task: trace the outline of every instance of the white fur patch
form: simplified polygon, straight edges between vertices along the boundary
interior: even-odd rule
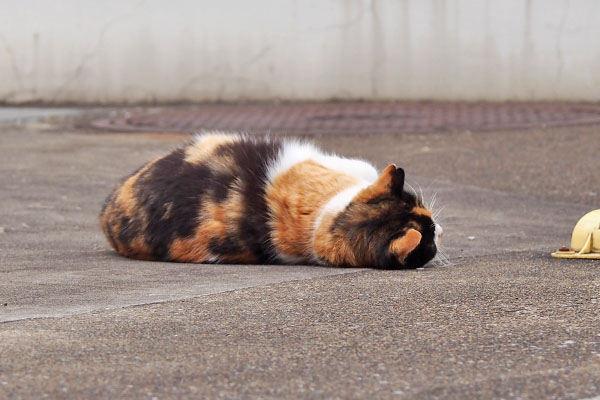
[[[320,211],[313,228],[316,230],[325,215],[332,214],[337,214],[345,209],[345,208],[359,192],[377,180],[378,174],[374,166],[367,162],[359,159],[351,159],[325,153],[312,144],[293,139],[282,140],[282,148],[273,163],[268,167],[266,177],[268,183],[273,183],[277,176],[282,175],[298,163],[311,160],[329,169],[355,177],[360,183],[342,191],[330,199]],[[205,140],[215,138],[232,138],[235,140],[249,140],[253,141],[258,139],[244,134],[218,131],[209,131],[196,134],[192,140],[196,143],[200,143]],[[316,255],[312,254],[312,260],[307,257],[299,257],[278,252],[277,257],[286,264],[298,264],[312,261],[324,264],[321,260],[316,259]],[[218,257],[213,256],[207,261],[212,262],[219,262]],[[315,234],[313,230],[313,243]]]
[[[330,214],[336,215],[345,209],[346,207],[360,191],[369,186],[370,183],[364,181],[363,183],[348,188],[340,192],[334,196],[321,208],[313,226],[313,230],[311,243],[313,243],[313,249],[316,231],[325,215]],[[299,264],[312,261],[313,262],[318,262],[323,265],[325,265],[316,256],[313,251],[311,259],[303,257],[292,256],[278,251],[278,257],[284,262],[288,264]]]
[[[272,182],[276,177],[286,172],[295,165],[304,161],[311,160],[320,164],[327,168],[353,176],[361,180],[372,183],[377,179],[378,175],[376,170],[372,165],[365,161],[357,159],[350,159],[324,153],[311,144],[292,140],[288,140],[283,143],[282,149],[276,161],[268,168],[267,175],[268,182]]]
[[[321,210],[315,222],[315,228],[318,227],[323,217],[327,214],[337,214],[345,209],[346,207],[359,192],[370,185],[366,181],[364,183],[350,187],[340,192],[330,199]]]
[[[435,226],[435,230],[434,232],[436,245],[439,245],[440,243],[440,239],[443,233],[443,231],[442,227],[438,224],[436,222]]]
[[[278,177],[299,163],[310,160],[315,162],[329,169],[347,174],[356,178],[361,183],[342,191],[330,199],[320,211],[313,227],[313,243],[316,230],[325,215],[330,214],[336,214],[344,210],[345,208],[360,191],[377,180],[378,174],[374,166],[365,161],[358,159],[351,159],[325,153],[310,143],[287,139],[282,144],[282,148],[276,160],[267,170],[267,181],[271,183]],[[313,254],[312,261],[280,253],[277,255],[286,263],[299,263],[309,261],[323,263]]]
[[[365,181],[363,183],[348,188],[340,192],[329,200],[320,211],[313,228],[313,235],[312,239],[313,247],[314,249],[314,244],[316,232],[324,217],[329,214],[336,215],[344,210],[347,206],[359,192],[370,185],[370,183]],[[317,260],[317,256],[313,254],[314,260]]]

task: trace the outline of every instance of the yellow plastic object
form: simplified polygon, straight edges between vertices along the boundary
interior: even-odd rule
[[[600,209],[589,212],[583,216],[574,227],[571,242],[571,249],[561,249],[551,254],[555,258],[573,258],[596,259],[600,259]]]

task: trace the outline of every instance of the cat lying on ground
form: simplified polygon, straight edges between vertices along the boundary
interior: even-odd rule
[[[121,255],[137,259],[205,263],[316,263],[324,265],[383,268],[415,268],[423,266],[435,256],[442,230],[418,196],[404,189],[405,171],[391,164],[378,176],[374,167],[364,161],[328,155],[310,144],[288,139],[269,139],[233,134],[211,133],[196,137],[191,143],[145,165],[126,179],[107,199],[100,216],[100,224],[111,246]]]

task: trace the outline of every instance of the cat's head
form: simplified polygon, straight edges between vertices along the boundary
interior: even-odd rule
[[[435,257],[442,230],[433,220],[431,211],[426,208],[421,199],[412,193],[404,190],[405,171],[392,164],[386,168],[376,182],[360,191],[345,208],[342,212],[332,218],[327,234],[323,237],[330,247],[332,256],[329,260],[332,264],[396,269],[421,267]]]

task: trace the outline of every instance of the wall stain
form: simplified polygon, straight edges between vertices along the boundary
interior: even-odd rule
[[[558,84],[561,80],[564,68],[564,59],[561,42],[562,38],[568,18],[570,9],[570,0],[563,0],[563,5],[561,15],[561,17],[557,31],[555,43],[556,55],[558,64],[557,69],[555,80],[555,84]]]
[[[379,97],[381,83],[383,79],[383,67],[386,60],[385,43],[385,39],[378,9],[378,0],[371,0],[371,23],[372,27],[371,38],[371,75],[370,79],[371,83],[371,95],[375,97]]]
[[[139,9],[146,3],[146,0],[141,0],[132,6],[129,11],[108,21],[101,29],[95,44],[89,52],[83,55],[80,61],[74,69],[70,77],[65,80],[57,89],[54,94],[53,98],[50,102],[55,102],[59,100],[64,92],[78,79],[81,77],[85,69],[86,64],[91,60],[96,57],[98,51],[107,32],[115,25],[135,15]]]
[[[524,0],[334,0],[321,1],[277,0],[277,15],[254,11],[242,24],[232,25],[232,13],[244,14],[244,0],[235,0],[236,10],[218,10],[218,20],[206,21],[199,13],[207,8],[192,0],[180,0],[184,8],[195,12],[165,13],[159,3],[141,0],[125,0],[119,8],[109,8],[90,17],[90,29],[71,42],[60,35],[74,34],[73,29],[59,30],[50,22],[23,21],[28,31],[0,29],[0,100],[9,104],[37,100],[50,102],[218,101],[288,99],[371,99],[421,100],[425,99],[496,100],[600,100],[597,88],[600,81],[600,51],[595,38],[600,36],[600,2],[593,0],[555,0],[551,2]],[[66,0],[51,7],[68,17],[69,4],[76,4],[78,0]],[[165,22],[160,27],[147,24],[146,17]],[[251,7],[260,7],[269,1],[259,0]],[[137,36],[130,33],[140,31],[140,26],[146,30]],[[182,29],[185,35],[173,35]]]

